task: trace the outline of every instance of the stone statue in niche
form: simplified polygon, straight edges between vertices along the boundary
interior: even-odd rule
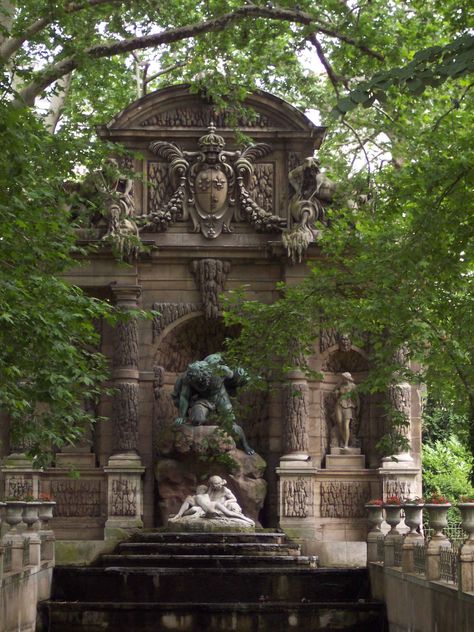
[[[101,174],[101,189],[105,199],[107,228],[102,240],[111,242],[125,259],[135,259],[139,250],[139,238],[138,229],[134,219],[135,211],[135,205],[133,195],[133,181],[121,172],[117,159],[109,158]]]
[[[240,506],[235,496],[230,489],[226,487],[227,480],[215,475],[209,478],[208,485],[198,485],[195,494],[186,497],[177,514],[169,518],[168,522],[196,523],[202,520],[203,526],[207,526],[205,522],[211,520],[214,526],[229,526],[234,525],[242,527],[254,527],[255,523],[252,519],[244,515]]]
[[[317,220],[324,221],[324,209],[323,202],[331,202],[335,186],[319,169],[319,162],[313,157],[307,157],[303,164],[291,170],[288,177],[292,192],[289,204],[289,211],[293,224],[291,228],[283,232],[282,240],[293,262],[300,261],[303,253],[313,240],[313,227]]]
[[[185,151],[173,143],[159,141],[151,143],[150,149],[155,155],[169,163],[168,175],[171,181],[174,192],[168,202],[163,207],[150,212],[143,230],[157,232],[165,230],[179,218],[192,220],[194,232],[201,232],[207,239],[214,239],[223,232],[227,233],[231,232],[231,222],[234,218],[238,221],[246,220],[257,229],[269,232],[280,231],[285,223],[284,219],[261,208],[248,191],[255,161],[264,157],[272,151],[268,144],[260,143],[248,146],[241,151],[231,152],[224,150],[225,142],[224,138],[216,133],[216,128],[211,123],[207,133],[199,138],[198,143],[199,151]]]
[[[181,425],[186,424],[189,418],[191,425],[198,426],[205,424],[210,414],[215,412],[222,422],[229,422],[234,433],[239,439],[245,452],[249,455],[254,454],[254,450],[248,444],[243,428],[236,423],[235,416],[229,394],[233,394],[237,388],[244,385],[247,381],[245,371],[239,368],[233,370],[225,364],[220,354],[212,354],[200,361],[191,363],[183,374],[176,381],[172,396],[179,413],[174,424]]]
[[[348,449],[351,436],[351,426],[357,426],[360,412],[360,401],[352,375],[348,371],[341,374],[343,382],[335,391],[336,399],[334,406],[334,416],[336,420],[338,430],[342,448]]]

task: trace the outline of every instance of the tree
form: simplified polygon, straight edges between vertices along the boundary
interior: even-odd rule
[[[105,122],[143,90],[157,88],[165,82],[186,81],[222,106],[239,109],[247,91],[260,87],[277,93],[303,108],[318,108],[326,120],[339,99],[339,111],[348,112],[342,120],[332,119],[322,160],[329,166],[334,180],[347,183],[345,189],[370,197],[370,204],[356,212],[341,204],[321,244],[323,256],[304,288],[285,291],[284,298],[272,308],[248,304],[239,315],[275,318],[280,348],[296,322],[310,341],[316,328],[306,306],[343,327],[354,326],[373,333],[375,351],[382,367],[382,332],[390,331],[394,343],[410,342],[413,356],[421,355],[430,374],[425,375],[458,402],[457,385],[463,384],[463,406],[471,396],[467,334],[470,282],[466,263],[470,247],[466,240],[472,224],[466,210],[470,152],[466,131],[471,95],[465,77],[470,67],[467,12],[458,2],[414,1],[388,5],[380,0],[357,4],[338,0],[283,2],[278,6],[265,1],[211,0],[205,3],[122,0],[88,0],[64,3],[45,0],[3,0],[0,11],[0,52],[3,99],[1,125],[9,133],[7,149],[0,158],[6,177],[4,256],[0,268],[2,282],[24,283],[29,271],[24,266],[12,271],[17,261],[39,261],[38,271],[43,289],[54,280],[63,300],[61,314],[48,309],[50,333],[66,331],[65,319],[89,311],[87,322],[108,311],[108,307],[62,284],[58,275],[72,262],[73,231],[63,207],[69,200],[59,182],[97,169],[108,148],[99,149],[93,134],[94,123]],[[462,71],[455,55],[456,80],[445,80],[441,89],[432,82],[419,100],[399,94],[399,81],[419,80],[422,73],[446,62],[450,44],[463,36],[466,47]],[[31,346],[17,333],[13,347],[2,359],[5,367],[14,359],[28,370],[21,384],[36,385],[42,370],[46,375],[67,354],[47,343],[42,369],[31,354]],[[34,410],[46,390],[38,386],[17,394],[14,387],[19,375],[6,371],[3,376],[3,404],[11,411]],[[37,313],[42,290],[23,292],[13,291],[7,296],[11,322],[23,322],[17,315]],[[78,349],[91,338],[73,319],[76,333],[67,339]],[[36,120],[26,109],[49,99],[53,109]],[[63,387],[66,393],[75,393],[72,361]],[[435,42],[440,48],[428,58],[413,55]],[[392,69],[409,65],[416,61],[405,76],[396,78]],[[374,379],[374,389],[387,379],[391,365]],[[337,317],[341,298],[349,307],[343,319]],[[453,305],[463,317],[444,320]],[[56,397],[49,402],[49,410],[63,412]],[[431,279],[440,273],[441,285],[435,290]],[[82,374],[90,376],[91,364],[82,365]],[[67,410],[77,409],[77,392]],[[388,318],[395,303],[398,319]],[[447,367],[457,366],[453,381]],[[413,299],[425,307],[416,313]],[[359,101],[371,108],[352,108]],[[441,248],[439,258],[429,248]],[[323,72],[314,71],[315,58]],[[424,239],[413,236],[423,228]],[[48,137],[45,124],[56,135]],[[351,269],[349,277],[338,272]]]

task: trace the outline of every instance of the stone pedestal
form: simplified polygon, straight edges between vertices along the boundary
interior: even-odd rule
[[[86,469],[95,468],[95,455],[91,452],[89,448],[76,448],[72,447],[68,449],[66,448],[56,455],[55,459],[56,467],[61,468]]]
[[[276,471],[279,478],[279,507],[278,511],[280,527],[294,540],[302,545],[305,552],[308,544],[316,539],[316,530],[314,517],[315,495],[314,477],[318,469],[313,467],[309,453],[308,418],[308,408],[309,390],[305,375],[298,369],[288,375],[288,382],[284,392],[284,447],[285,453],[280,459],[280,465]]]
[[[414,564],[414,547],[418,545],[419,542],[423,543],[425,538],[420,534],[408,533],[405,537],[403,541],[402,550],[402,570],[405,572],[412,573],[415,571]]]
[[[107,501],[108,513],[108,518],[105,525],[105,539],[115,538],[118,531],[128,531],[143,527],[142,515],[143,509],[142,476],[145,470],[141,463],[140,457],[131,453],[113,455],[109,460],[108,466],[104,468],[108,478],[108,497]]]
[[[379,558],[379,553],[378,549],[380,540],[384,540],[384,534],[380,531],[378,532],[370,532],[367,537],[367,562],[376,562],[381,561]]]
[[[384,544],[384,564],[386,567],[395,566],[395,547],[403,542],[403,536],[400,534],[394,533],[390,533],[385,537]]]
[[[413,466],[413,461],[402,461],[398,460],[400,454],[395,462],[389,458],[383,460],[381,468],[378,469],[378,474],[382,480],[383,490],[383,499],[385,500],[391,496],[396,496],[402,499],[413,498],[417,496],[421,496],[421,486],[418,480],[420,473],[420,469]]]
[[[330,454],[326,455],[326,469],[331,470],[356,470],[365,469],[365,455],[362,455],[360,448],[351,448],[331,447]]]
[[[313,467],[309,460],[304,462],[281,460],[280,466],[276,471],[279,477],[279,523],[281,528],[295,541],[302,544],[304,550],[308,544],[316,539],[315,510],[315,500],[314,477],[318,469]]]
[[[1,470],[4,476],[4,496],[21,499],[27,496],[39,497],[39,481],[42,470],[33,468],[31,460],[23,453],[13,453],[6,457]]]
[[[459,567],[459,589],[463,592],[474,593],[474,541],[468,539],[462,546],[460,550]]]

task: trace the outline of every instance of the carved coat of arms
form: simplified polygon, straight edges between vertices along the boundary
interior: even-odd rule
[[[225,142],[223,137],[216,133],[215,125],[210,125],[208,132],[198,140],[199,151],[191,152],[181,150],[176,144],[160,141],[151,143],[150,150],[159,157],[169,163],[169,176],[174,192],[165,206],[150,213],[143,230],[153,232],[164,230],[179,218],[192,220],[194,232],[201,232],[207,239],[214,239],[222,233],[231,232],[231,219],[238,221],[245,220],[255,226],[257,230],[280,232],[285,223],[284,219],[261,208],[252,198],[248,190],[248,184],[253,172],[255,161],[268,155],[272,150],[268,144],[260,143],[246,147],[243,151],[230,152],[224,150]]]

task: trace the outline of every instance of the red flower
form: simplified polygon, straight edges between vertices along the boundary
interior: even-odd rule
[[[387,497],[384,504],[395,505],[401,505],[401,500],[398,496],[394,495]]]

